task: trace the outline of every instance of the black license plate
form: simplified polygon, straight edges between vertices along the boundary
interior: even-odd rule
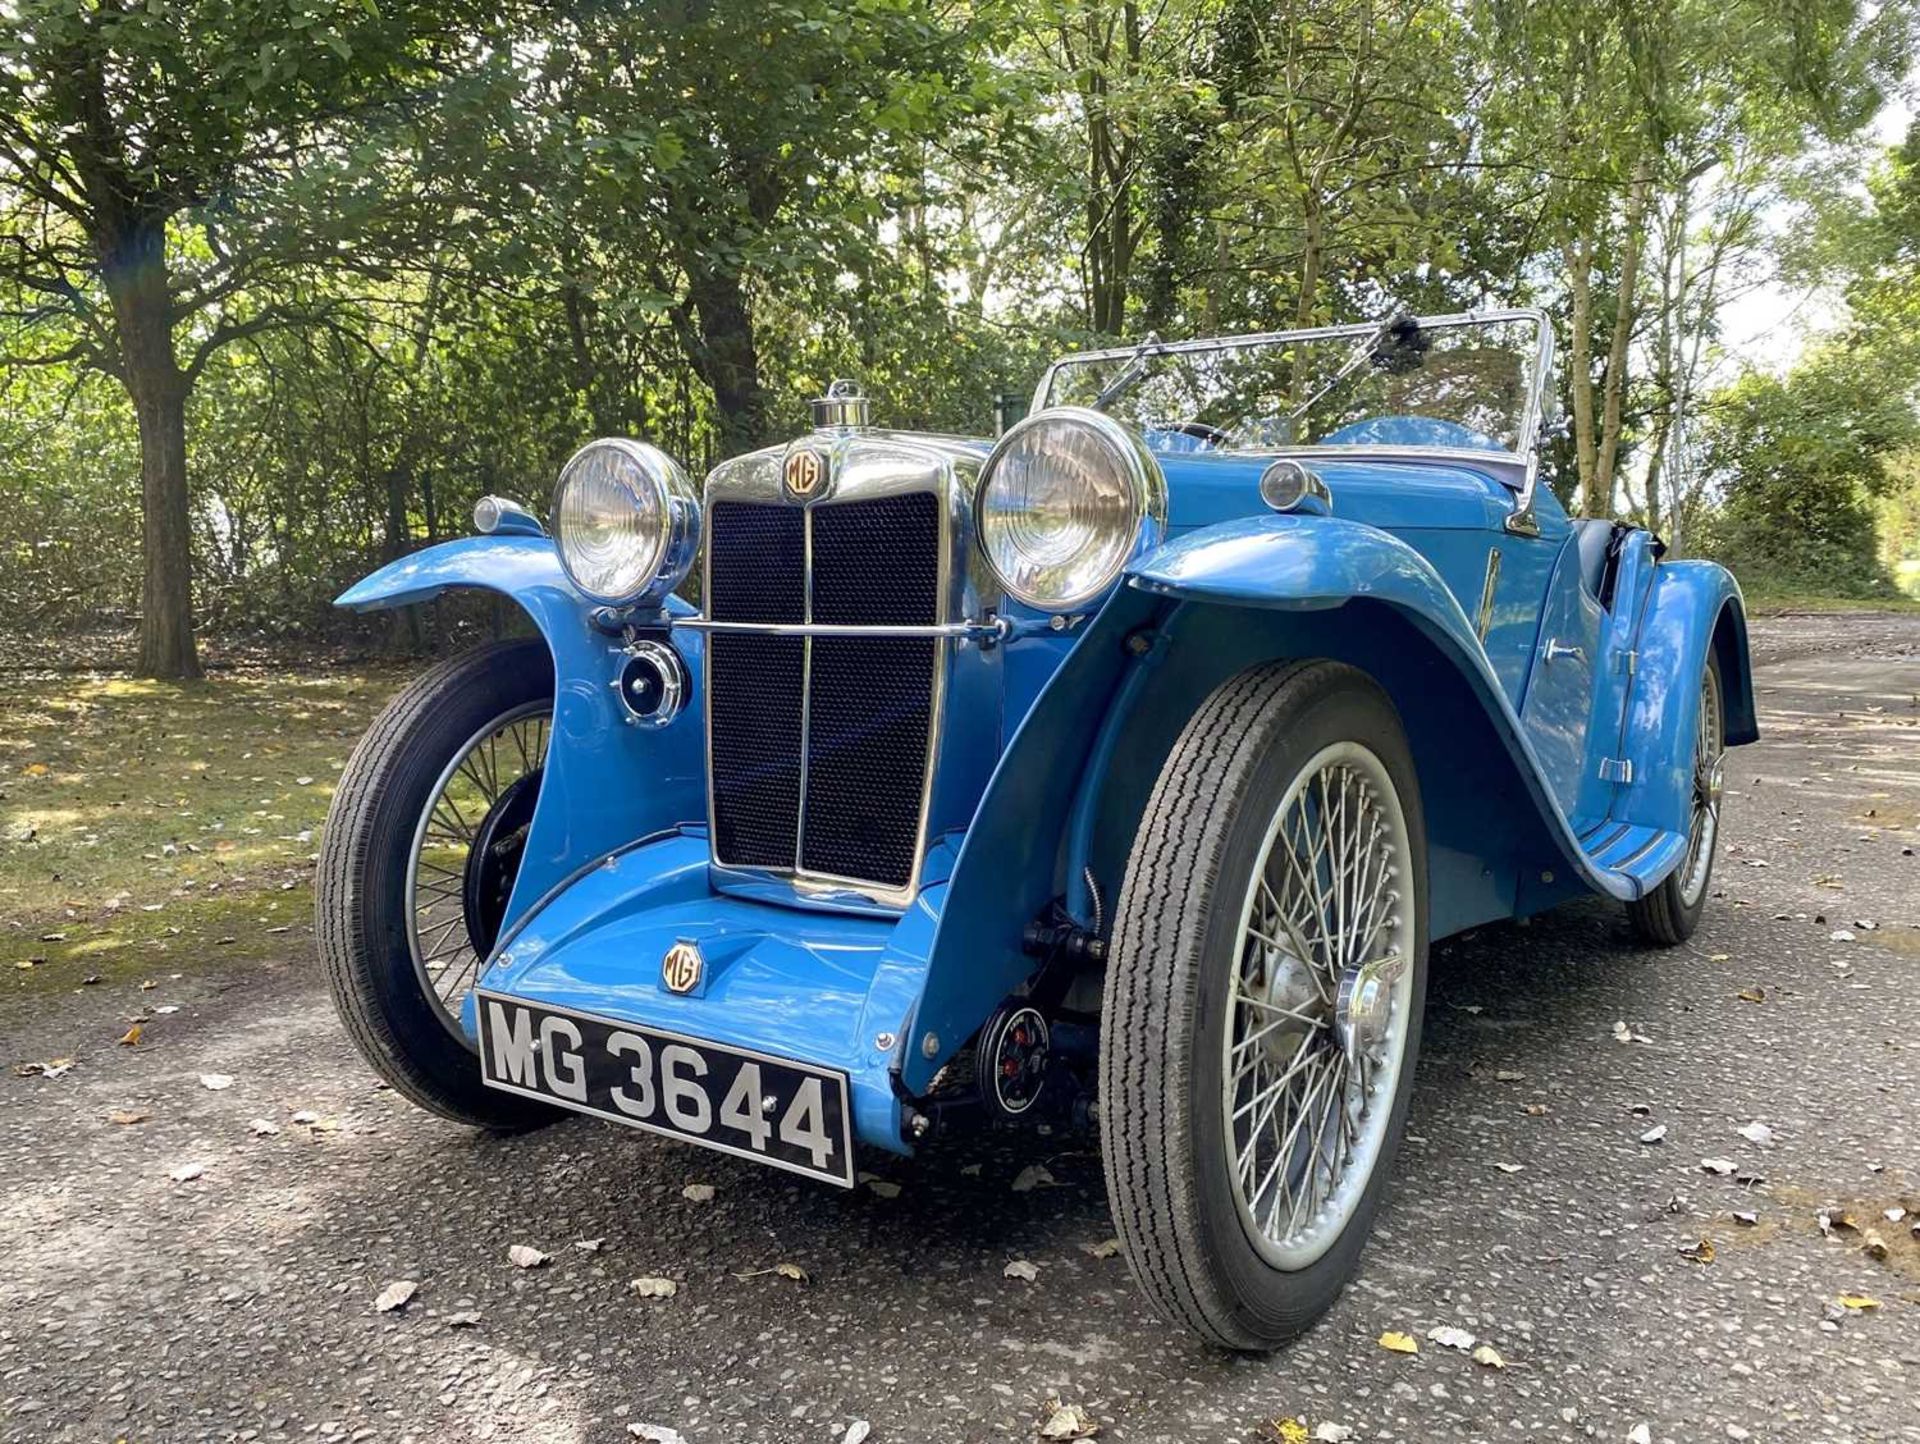
[[[850,1188],[854,1182],[847,1075],[616,1020],[534,1004],[501,995],[477,993],[483,1082],[492,1087],[756,1160]]]

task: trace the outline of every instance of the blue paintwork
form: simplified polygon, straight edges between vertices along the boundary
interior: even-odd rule
[[[548,640],[559,680],[555,740],[507,930],[482,986],[846,1071],[860,1139],[903,1153],[903,1106],[1032,973],[1021,932],[1059,899],[1083,925],[1111,917],[1132,837],[1163,759],[1192,711],[1229,675],[1277,657],[1326,656],[1368,669],[1401,710],[1422,784],[1434,935],[1537,910],[1584,891],[1634,899],[1667,875],[1684,850],[1697,677],[1711,647],[1723,664],[1731,742],[1751,740],[1753,709],[1740,595],[1724,570],[1699,563],[1659,564],[1644,533],[1621,546],[1610,609],[1581,570],[1580,529],[1542,486],[1536,537],[1509,535],[1511,457],[1409,459],[1330,453],[1313,461],[1333,495],[1333,516],[1273,515],[1257,502],[1261,457],[1219,453],[1184,435],[1156,436],[1170,494],[1169,534],[1096,609],[1057,630],[1048,615],[1005,601],[1011,636],[992,652],[956,650],[920,890],[906,909],[800,896],[778,878],[714,875],[705,829],[703,699],[658,733],[623,727],[611,687],[618,647],[595,627],[546,538],[499,535],[441,546],[383,569],[340,598],[359,610],[425,600],[450,587],[486,587],[515,599]],[[1414,416],[1349,427],[1342,443],[1484,448],[1487,439]],[[700,942],[709,972],[693,996],[665,992],[657,959],[682,937]],[[1474,625],[1492,551],[1501,565],[1484,640]],[[671,634],[699,678],[700,636],[681,630]],[[1601,757],[1631,763],[1631,783],[1601,777]],[[1549,644],[1579,651],[1547,662]]]
[[[609,851],[683,822],[701,822],[705,815],[705,739],[701,713],[693,706],[660,730],[626,727],[613,689],[623,658],[615,641],[589,624],[592,605],[572,587],[549,538],[497,533],[445,543],[396,561],[358,582],[336,600],[345,609],[367,611],[426,601],[453,587],[491,590],[511,598],[528,614],[553,653],[557,683],[552,740],[527,846],[504,920],[508,928],[573,873]],[[701,676],[702,642],[697,633],[683,632],[673,636],[693,678]],[[673,597],[669,609],[684,616],[693,610]]]
[[[1320,439],[1323,445],[1382,445],[1445,448],[1463,448],[1502,452],[1507,449],[1497,439],[1455,422],[1416,415],[1398,415],[1365,419],[1346,425]]]

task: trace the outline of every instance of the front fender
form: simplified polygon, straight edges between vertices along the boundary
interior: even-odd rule
[[[556,679],[555,715],[540,795],[501,933],[503,943],[533,906],[582,868],[639,838],[686,823],[703,822],[705,817],[703,699],[698,692],[704,643],[697,633],[674,632],[671,643],[683,658],[696,689],[680,716],[662,729],[628,727],[615,692],[623,656],[620,642],[591,625],[592,603],[572,587],[550,538],[502,534],[454,540],[404,557],[357,582],[335,604],[358,613],[424,602],[457,588],[489,590],[509,598],[528,615],[548,645]],[[668,608],[676,615],[692,614],[692,608],[672,597]]]
[[[1672,826],[1670,819],[1687,817],[1690,805],[1701,678],[1711,652],[1719,657],[1726,744],[1739,745],[1757,740],[1758,732],[1742,593],[1728,570],[1712,562],[1688,560],[1658,566],[1635,643],[1635,668],[1623,725],[1623,750],[1632,765],[1632,776],[1614,807],[1614,816],[1624,821]]]
[[[1353,663],[1381,679],[1405,718],[1421,764],[1423,793],[1445,791],[1447,806],[1428,806],[1430,834],[1441,817],[1456,827],[1429,848],[1457,915],[1435,932],[1510,913],[1565,897],[1570,877],[1619,898],[1637,895],[1635,880],[1591,865],[1544,780],[1540,764],[1463,611],[1432,566],[1405,542],[1377,528],[1334,518],[1276,515],[1238,519],[1189,533],[1138,562],[1040,693],[1000,759],[955,864],[912,1037],[920,1044],[903,1052],[903,1083],[917,1093],[995,1005],[1024,981],[1033,964],[1021,951],[1022,931],[1055,897],[1076,887],[1083,865],[1107,881],[1106,902],[1114,898],[1138,818],[1176,732],[1215,686],[1240,670],[1278,657],[1321,656]],[[1093,815],[1085,857],[1074,855],[1069,817]],[[1476,731],[1468,736],[1455,720],[1468,714]],[[1106,801],[1075,805],[1091,789]],[[1512,860],[1531,863],[1524,878]]]

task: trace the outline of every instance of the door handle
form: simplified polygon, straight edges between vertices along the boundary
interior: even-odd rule
[[[1584,663],[1587,659],[1583,648],[1577,645],[1565,644],[1556,639],[1549,639],[1545,650],[1544,661],[1549,664],[1560,658],[1572,658]]]

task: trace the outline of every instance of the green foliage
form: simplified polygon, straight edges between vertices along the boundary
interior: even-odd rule
[[[1920,369],[1920,140],[1874,166],[1860,207],[1861,129],[1909,57],[1914,0],[1599,0],[1169,0],[977,0],[955,7],[896,0],[666,0],[648,5],[477,6],[464,0],[184,0],[160,5],[24,0],[0,13],[0,468],[0,603],[34,629],[152,609],[137,561],[165,481],[179,484],[195,615],[217,633],[322,637],[356,626],[330,599],[370,566],[465,529],[473,500],[495,490],[541,505],[564,458],[590,434],[646,435],[700,473],[726,454],[793,434],[830,378],[858,377],[883,425],[985,433],[996,392],[1027,390],[1050,357],[1106,333],[1194,335],[1517,301],[1561,314],[1567,394],[1587,418],[1548,468],[1562,495],[1692,533],[1783,575],[1872,589],[1875,522],[1901,527],[1900,489],[1870,503]],[[1701,401],[1721,305],[1779,257],[1790,273],[1845,285],[1851,357]],[[410,648],[436,639],[411,618],[376,621],[380,641]],[[1869,402],[1847,385],[1868,372],[1888,379]],[[155,427],[155,398],[179,407],[180,428]]]
[[[1861,356],[1843,349],[1816,353],[1785,378],[1749,374],[1716,399],[1706,439],[1709,468],[1724,480],[1725,503],[1710,532],[1709,550],[1762,589],[1863,597],[1889,593],[1892,584],[1879,554],[1873,501],[1894,487],[1886,458],[1920,439],[1920,423],[1909,400],[1900,391],[1861,385]]]

